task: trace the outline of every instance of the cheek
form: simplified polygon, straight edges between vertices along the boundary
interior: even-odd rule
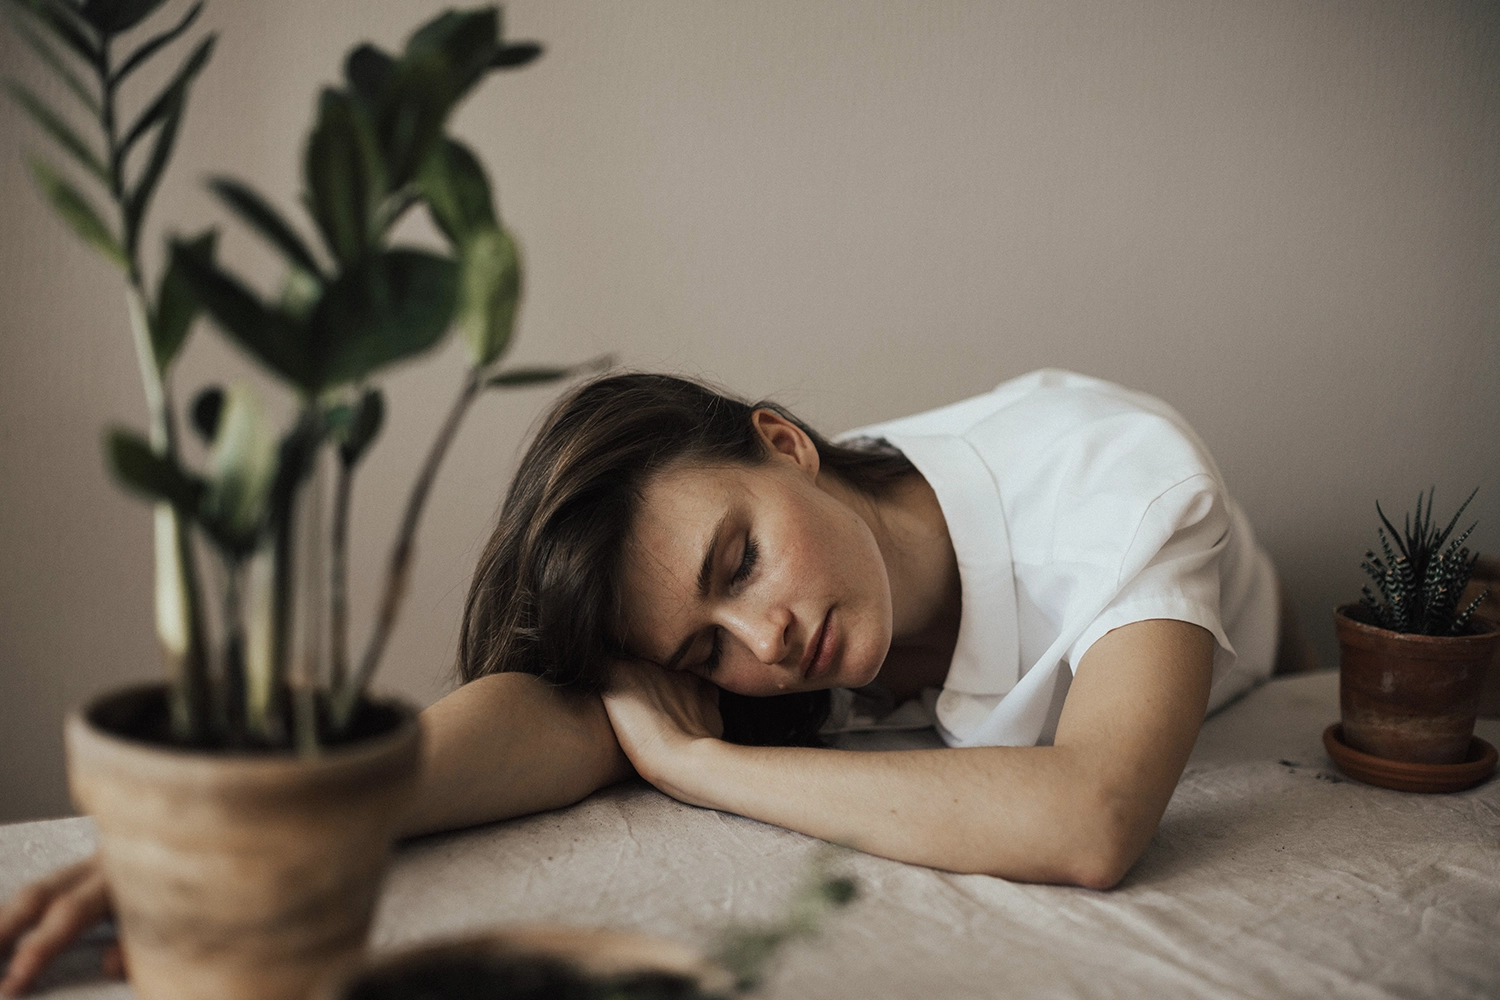
[[[709,679],[722,689],[748,697],[764,697],[785,693],[790,689],[779,686],[790,681],[785,670],[763,664],[742,647],[732,650],[726,649],[719,666]]]

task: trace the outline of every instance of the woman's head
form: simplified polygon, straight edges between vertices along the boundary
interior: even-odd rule
[[[694,669],[743,694],[763,695],[868,681],[889,644],[889,600],[879,556],[863,520],[835,494],[875,497],[913,470],[902,454],[879,442],[834,446],[772,403],[748,404],[691,381],[664,375],[626,374],[594,379],[565,396],[550,412],[522,461],[470,589],[461,641],[460,668],[465,680],[506,669],[530,672],[562,687],[596,691],[607,685],[609,665],[618,656],[642,656],[675,667]],[[754,742],[804,740],[827,695],[724,700],[726,733]],[[750,714],[749,731],[734,717]]]

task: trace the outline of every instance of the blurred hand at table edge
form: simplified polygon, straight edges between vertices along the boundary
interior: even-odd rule
[[[12,898],[0,906],[0,953],[10,952],[0,986],[0,995],[17,998],[26,992],[50,961],[111,912],[109,893],[96,854],[21,888]],[[124,978],[124,961],[117,942],[109,947],[102,958],[102,973],[113,978]]]

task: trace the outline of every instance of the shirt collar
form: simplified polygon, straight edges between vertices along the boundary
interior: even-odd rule
[[[967,439],[949,434],[916,434],[884,433],[883,437],[905,454],[933,489],[943,512],[958,562],[961,584],[961,615],[957,644],[943,690],[976,695],[1003,695],[1016,685],[1020,675],[1018,614],[1009,534],[997,484],[988,466]]]

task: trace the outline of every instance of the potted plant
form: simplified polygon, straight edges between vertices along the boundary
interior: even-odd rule
[[[1370,758],[1409,765],[1398,772],[1440,781],[1442,769],[1477,763],[1473,732],[1484,675],[1500,636],[1500,625],[1475,614],[1486,593],[1460,603],[1477,558],[1465,545],[1474,525],[1454,537],[1453,532],[1474,494],[1470,494],[1443,529],[1433,527],[1433,492],[1429,491],[1398,531],[1377,503],[1381,556],[1368,551],[1363,566],[1380,595],[1365,585],[1361,601],[1339,607],[1334,617],[1340,646],[1341,725],[1330,729],[1331,742]]]
[[[402,602],[422,510],[442,460],[473,400],[487,388],[553,382],[585,366],[500,370],[521,295],[521,266],[515,243],[498,218],[486,176],[473,152],[445,131],[451,111],[489,72],[532,62],[540,47],[502,42],[497,8],[444,13],[416,30],[398,55],[362,44],[347,55],[343,85],[324,89],[303,151],[303,200],[323,246],[315,247],[263,197],[240,181],[217,177],[209,186],[233,214],[266,242],[286,268],[276,295],[262,295],[218,258],[216,232],[170,241],[160,276],[149,282],[139,245],[147,210],[172,153],[191,85],[213,52],[214,36],[199,39],[167,83],[127,126],[120,98],[139,70],[192,30],[203,3],[122,53],[166,0],[14,0],[16,29],[98,130],[91,140],[30,89],[11,81],[12,96],[109,200],[110,217],[57,167],[33,158],[33,176],[62,219],[122,272],[151,421],[146,436],[115,428],[106,437],[107,460],[116,478],[154,504],[156,627],[168,667],[168,682],[110,693],[71,714],[65,727],[74,800],[98,821],[100,851],[133,981],[143,997],[300,998],[328,969],[355,961],[363,945],[395,819],[417,773],[420,736],[412,709],[365,694]],[[391,365],[425,353],[456,328],[469,346],[470,364],[407,498],[370,635],[357,658],[349,647],[347,601],[348,523],[353,476],[383,424],[384,399],[372,380]],[[179,415],[171,385],[172,365],[200,312],[293,394],[296,414],[289,427],[275,427],[249,385],[208,386]],[[399,243],[394,228],[412,210],[426,210],[447,244],[440,251]],[[187,435],[200,436],[205,462],[197,469],[185,461]]]

